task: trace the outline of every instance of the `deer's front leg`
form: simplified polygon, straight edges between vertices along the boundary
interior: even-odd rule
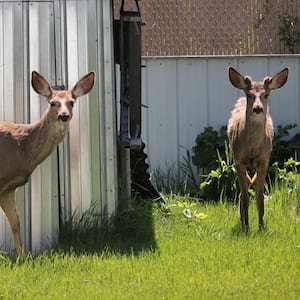
[[[268,169],[268,164],[263,164],[265,165],[261,165],[257,170],[257,178],[255,184],[256,200],[258,212],[259,224],[259,228],[262,229],[264,228],[264,223],[263,219],[264,215],[264,186],[267,173]]]
[[[235,165],[237,173],[239,183],[241,192],[240,193],[239,199],[240,203],[240,215],[242,226],[244,230],[248,231],[249,227],[248,212],[249,205],[249,201],[248,188],[249,184],[247,176],[248,175],[246,167],[244,165],[236,163]]]
[[[4,212],[10,224],[11,229],[13,236],[16,248],[16,251],[18,255],[22,255],[22,245],[20,231],[20,223],[15,201],[15,190],[11,190],[13,191],[6,192],[0,195],[0,205]]]

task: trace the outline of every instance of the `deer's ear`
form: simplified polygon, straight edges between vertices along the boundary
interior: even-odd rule
[[[263,82],[266,88],[266,89],[273,90],[280,88],[285,85],[286,81],[287,82],[289,70],[287,67],[280,72],[275,75],[276,76],[270,77],[266,77]]]
[[[51,97],[52,93],[52,90],[49,84],[44,78],[44,77],[39,74],[38,72],[34,71],[32,71],[32,76],[31,83],[34,90],[39,94],[47,98]]]
[[[90,91],[93,87],[95,79],[95,72],[92,71],[79,80],[72,89],[71,91],[72,95],[75,99],[90,92]]]
[[[237,71],[232,67],[229,67],[228,70],[229,79],[233,86],[239,89],[245,90],[249,90],[251,88],[252,80],[250,76],[243,76]]]

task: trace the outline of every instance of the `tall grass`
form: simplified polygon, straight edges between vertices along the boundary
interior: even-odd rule
[[[85,239],[83,232],[91,229],[87,222],[80,231],[80,239],[68,240],[53,250],[36,257],[27,254],[21,259],[14,260],[4,256],[0,256],[1,299],[298,299],[300,294],[300,250],[299,189],[290,190],[288,186],[276,186],[266,202],[266,230],[258,231],[257,209],[253,200],[250,206],[250,233],[244,233],[240,228],[237,206],[231,203],[206,204],[197,202],[187,196],[165,195],[166,204],[160,207],[152,206],[148,203],[141,204],[115,217],[115,226],[106,232],[96,231]]]

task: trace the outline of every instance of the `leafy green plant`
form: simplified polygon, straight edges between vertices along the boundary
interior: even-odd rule
[[[200,188],[203,193],[203,198],[210,200],[216,200],[225,199],[231,201],[236,201],[238,194],[238,186],[235,169],[233,163],[232,154],[226,142],[224,144],[225,153],[225,157],[223,158],[218,150],[217,150],[218,164],[216,169],[211,170],[209,174],[202,176],[206,179],[200,184]]]
[[[270,165],[271,165],[276,162],[278,162],[278,167],[283,167],[285,161],[287,161],[290,157],[294,157],[298,147],[299,147],[299,144],[296,138],[296,136],[292,139],[288,140],[289,135],[289,131],[294,128],[297,127],[297,124],[288,124],[284,126],[283,125],[279,125],[273,139],[273,146],[271,155],[270,160]]]
[[[202,171],[214,169],[217,165],[218,155],[217,157],[216,149],[218,149],[222,156],[225,151],[224,147],[224,143],[227,139],[226,130],[226,126],[222,126],[218,132],[211,127],[206,127],[203,132],[196,136],[196,145],[192,149],[194,154],[192,157],[192,162]]]
[[[203,132],[197,135],[196,144],[192,149],[193,155],[189,149],[185,149],[187,154],[182,157],[179,171],[173,166],[166,167],[166,173],[159,169],[154,172],[154,176],[157,189],[164,193],[184,195],[188,194],[193,197],[217,201],[224,198],[230,201],[237,201],[239,190],[231,152],[227,143],[227,139],[226,126],[222,126],[219,131],[216,130],[211,127],[206,127]],[[300,144],[300,133],[289,139],[290,131],[297,126],[296,124],[278,125],[273,141],[273,148],[270,160],[270,167],[268,175],[269,181],[269,187],[276,179],[276,167],[283,168],[285,163],[292,157],[297,158],[299,154]]]
[[[186,197],[176,197],[177,200],[170,203],[164,204],[163,210],[165,213],[166,211],[168,216],[176,216],[180,219],[182,220],[186,220],[197,221],[205,219],[208,215],[205,213],[201,211],[201,213],[197,208],[197,202],[193,201],[192,202],[192,198]]]
[[[286,187],[290,188],[294,188],[296,184],[297,180],[297,174],[299,169],[300,163],[293,158],[289,158],[284,164],[282,168],[278,166],[280,165],[276,162],[272,164],[272,168],[274,168],[275,176],[275,180],[277,184],[285,185]]]

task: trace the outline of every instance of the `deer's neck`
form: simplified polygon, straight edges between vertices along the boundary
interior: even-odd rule
[[[52,117],[48,109],[39,121],[36,122],[27,126],[25,135],[22,143],[25,156],[32,169],[32,170],[52,153],[55,148],[63,139],[68,130],[68,123],[63,123],[56,120]]]
[[[251,113],[247,113],[246,116],[246,127],[247,131],[252,132],[261,132],[266,126],[267,116],[262,114],[258,114],[258,115]]]
[[[247,138],[247,143],[250,144],[256,145],[259,147],[266,139],[267,138],[273,138],[273,125],[271,117],[268,112],[266,114],[256,115],[252,113],[250,114],[246,114],[246,118],[245,131]]]

